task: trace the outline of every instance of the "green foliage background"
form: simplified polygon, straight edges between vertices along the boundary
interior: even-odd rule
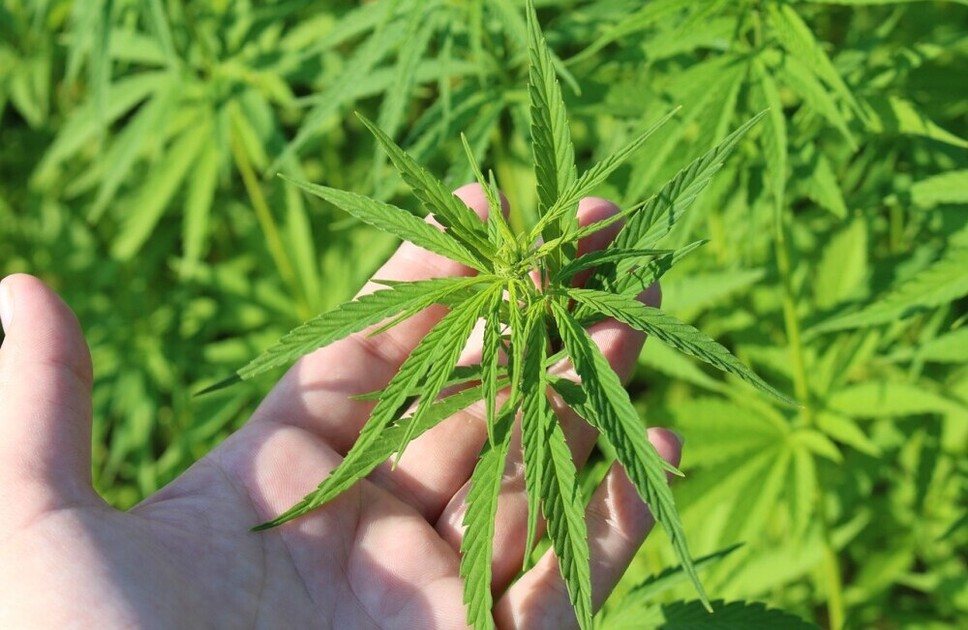
[[[678,427],[688,441],[677,496],[692,547],[700,556],[740,540],[747,544],[705,572],[706,587],[716,598],[763,600],[820,623],[858,627],[945,627],[968,614],[964,515],[968,428],[968,341],[964,298],[968,288],[968,7],[965,2],[891,2],[887,0],[548,0],[537,3],[544,31],[556,55],[582,169],[679,104],[682,111],[599,191],[624,206],[634,204],[756,112],[770,108],[669,241],[712,240],[663,279],[664,308],[705,330],[804,405],[799,411],[776,407],[738,380],[725,379],[655,343],[647,344],[630,390],[647,423]],[[535,191],[528,140],[526,31],[522,4],[513,0],[248,1],[115,0],[0,0],[0,272],[31,271],[54,285],[78,312],[96,361],[94,479],[108,500],[124,508],[166,483],[241,423],[272,383],[271,377],[199,399],[190,394],[236,368],[302,320],[351,296],[396,244],[270,175],[279,172],[413,206],[413,201],[351,111],[358,108],[454,187],[473,179],[457,137],[464,132],[485,168],[494,168],[519,227],[534,222]],[[673,562],[671,551],[658,532],[636,559],[619,592]],[[590,488],[612,459],[603,447],[585,473]],[[657,597],[691,596],[686,588]]]

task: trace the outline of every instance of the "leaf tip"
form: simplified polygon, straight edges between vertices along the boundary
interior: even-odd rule
[[[805,407],[804,403],[792,398],[777,390],[772,390],[770,393],[779,401],[789,408],[797,410],[801,410]]]
[[[237,383],[242,382],[242,377],[236,373],[196,392],[193,396],[198,397],[226,388]]]
[[[250,532],[257,533],[269,530],[274,528],[279,524],[274,521],[268,521],[252,527],[250,528]]]

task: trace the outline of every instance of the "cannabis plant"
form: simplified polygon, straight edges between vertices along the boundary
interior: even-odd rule
[[[437,303],[450,310],[413,351],[383,390],[361,395],[376,401],[370,417],[342,463],[311,493],[284,514],[256,529],[273,528],[324,505],[393,456],[398,460],[412,440],[458,410],[484,398],[488,438],[471,478],[461,560],[469,622],[478,628],[491,626],[491,550],[498,496],[513,424],[520,415],[529,514],[526,554],[534,547],[541,512],[580,625],[590,627],[593,611],[584,505],[571,455],[548,398],[553,391],[609,441],[641,497],[667,531],[677,555],[704,604],[709,605],[689,552],[665,473],[679,474],[649,443],[638,414],[620,380],[585,328],[596,321],[610,317],[736,376],[781,401],[790,402],[705,333],[635,299],[701,241],[675,251],[657,248],[755,119],[748,122],[673,178],[653,197],[607,219],[580,228],[575,217],[579,201],[622,165],[671,114],[641,133],[623,147],[578,177],[566,113],[551,57],[530,5],[528,15],[531,129],[539,219],[530,229],[514,232],[504,218],[494,173],[485,178],[465,138],[466,155],[489,204],[485,223],[373,122],[359,116],[441,230],[400,208],[355,193],[295,180],[288,181],[371,225],[470,267],[476,275],[407,282],[383,282],[386,288],[344,304],[300,326],[216,388],[264,372],[353,333],[371,328],[374,335]],[[612,243],[600,250],[577,256],[579,239],[619,220],[626,222]],[[458,368],[458,358],[478,320],[485,321],[481,364]],[[580,379],[580,384],[550,374],[548,368],[567,357]],[[583,288],[573,286],[577,274],[592,271]],[[454,386],[465,386],[456,393],[440,396]]]
[[[960,589],[964,571],[968,396],[968,337],[963,300],[968,290],[968,96],[962,76],[968,60],[968,7],[963,0],[541,0],[538,11],[568,110],[578,172],[614,153],[667,110],[683,108],[592,192],[630,210],[757,113],[768,109],[658,247],[679,252],[645,257],[642,263],[677,264],[662,277],[663,310],[705,331],[801,405],[794,410],[752,394],[742,379],[718,374],[661,342],[647,343],[627,386],[639,416],[681,432],[687,443],[674,497],[692,551],[700,555],[746,542],[730,555],[694,563],[711,595],[765,601],[832,628],[896,625],[898,619],[956,624],[965,614]],[[396,239],[271,175],[275,172],[376,198],[423,214],[380,147],[350,113],[358,108],[451,189],[475,178],[458,133],[501,184],[515,235],[540,221],[530,142],[528,23],[519,0],[239,0],[0,0],[0,271],[31,271],[57,287],[77,313],[91,343],[98,377],[94,387],[93,474],[97,490],[115,507],[129,508],[172,480],[249,418],[272,380],[263,377],[201,399],[189,396],[216,373],[229,372],[299,323],[346,300],[388,256]],[[601,614],[606,628],[641,627],[672,600],[690,596],[684,571],[664,580],[675,554],[660,536],[637,554]],[[603,437],[578,475],[587,492],[617,458]],[[699,255],[682,256],[690,242],[709,236]]]

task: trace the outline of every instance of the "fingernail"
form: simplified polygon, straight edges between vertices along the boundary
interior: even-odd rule
[[[679,444],[680,450],[684,446],[685,442],[684,436],[677,430],[669,429],[669,430],[677,440]]]
[[[13,314],[13,298],[12,291],[8,285],[8,283],[0,282],[0,321],[5,331],[9,330],[12,324]]]
[[[638,295],[637,299],[646,305],[654,308],[658,308],[661,306],[662,298],[662,293],[659,281],[655,281]]]

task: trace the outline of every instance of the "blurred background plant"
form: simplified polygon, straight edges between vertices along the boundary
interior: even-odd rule
[[[537,3],[568,103],[581,168],[678,104],[681,113],[599,192],[627,206],[649,197],[656,186],[756,112],[770,110],[671,238],[678,244],[706,236],[711,242],[670,272],[663,284],[664,308],[708,331],[803,404],[797,412],[774,407],[737,380],[724,379],[656,344],[647,344],[630,387],[647,423],[678,427],[688,442],[678,497],[693,548],[700,555],[739,541],[747,543],[706,570],[707,587],[718,598],[764,600],[829,627],[945,627],[968,614],[965,467],[968,436],[968,330],[965,325],[968,267],[968,3],[873,0],[547,0]],[[199,399],[191,393],[235,368],[299,321],[347,298],[393,249],[393,241],[282,184],[278,172],[409,204],[404,187],[351,112],[359,108],[455,187],[470,179],[458,137],[462,131],[485,167],[494,169],[519,227],[533,222],[534,180],[529,168],[524,5],[514,0],[245,1],[203,0],[0,0],[0,272],[31,271],[54,285],[78,312],[96,361],[94,479],[108,501],[125,508],[166,483],[246,419],[272,378]],[[620,626],[636,605],[690,595],[688,590],[631,588],[672,562],[668,546],[656,540],[643,547],[618,592],[630,594],[604,627]],[[584,473],[590,488],[612,459],[604,446]]]

